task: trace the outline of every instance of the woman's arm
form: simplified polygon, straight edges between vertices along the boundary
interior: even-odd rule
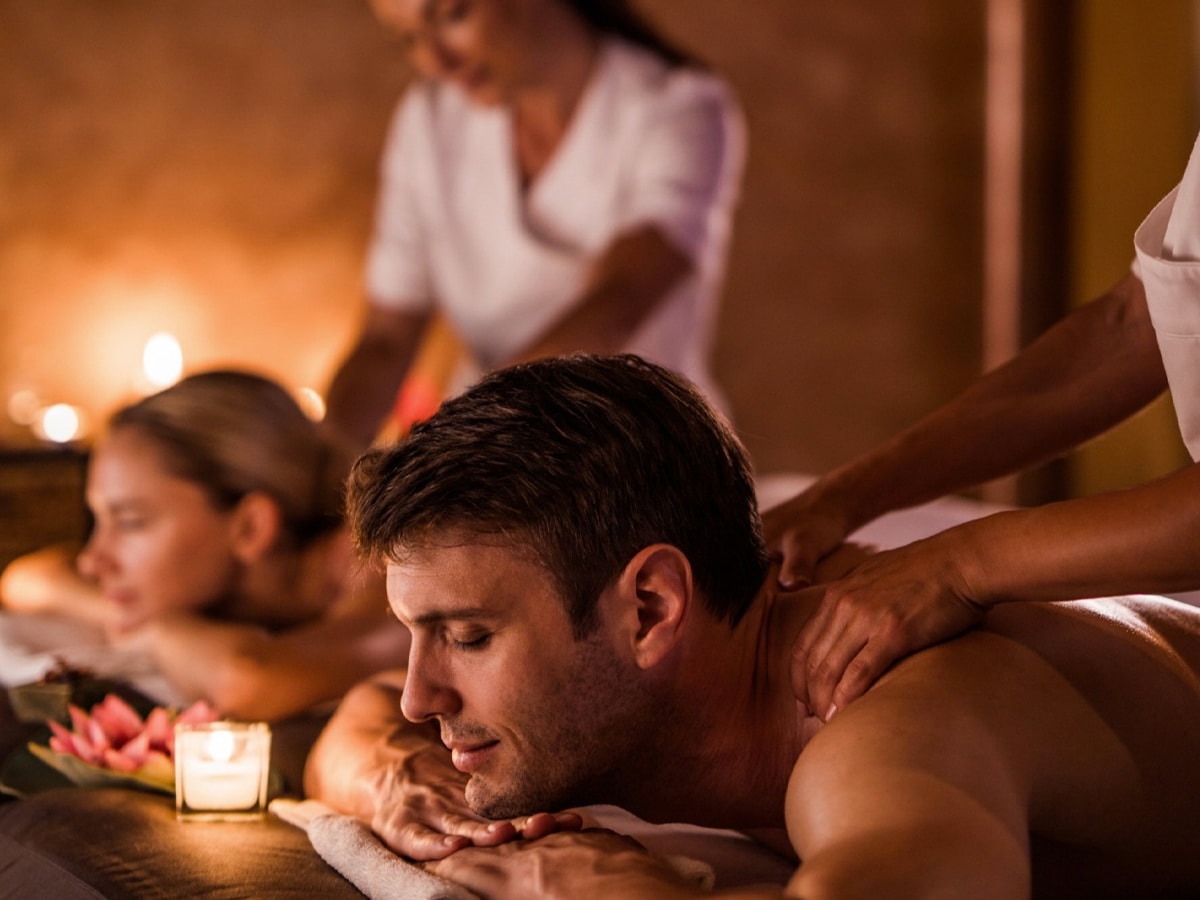
[[[645,225],[619,236],[593,265],[586,288],[569,312],[521,357],[523,361],[577,351],[600,353],[615,353],[620,351],[638,326],[650,313],[665,294],[691,272],[692,264],[685,254],[671,244],[657,226]]]
[[[1059,454],[1123,421],[1166,390],[1167,384],[1141,281],[1129,274],[1103,295],[1063,319],[1011,361],[981,377],[964,392],[879,447],[822,476],[801,494],[763,515],[768,544],[785,559],[779,580],[787,587],[807,582],[817,561],[853,532],[885,513],[916,505],[1024,468]]]
[[[712,76],[682,71],[671,76],[645,108],[636,146],[625,161],[622,175],[619,223],[592,262],[588,279],[571,310],[520,356],[525,360],[580,350],[609,354],[624,349],[633,333],[672,289],[692,274],[711,279],[724,269],[728,235],[744,163],[744,127],[732,94]]]
[[[336,433],[359,448],[366,448],[372,442],[393,405],[399,388],[412,363],[429,321],[429,314],[414,314],[370,304],[355,342],[334,375],[327,393],[327,413],[324,421]]]
[[[164,615],[148,622],[128,638],[144,647],[164,676],[183,696],[207,699],[224,715],[245,719],[277,720],[306,710],[322,702],[338,699],[352,685],[376,672],[403,664],[408,655],[409,631],[381,610],[378,614],[329,618],[276,633],[251,624],[209,619],[191,614]]]
[[[55,546],[31,552],[12,561],[0,575],[0,605],[9,611],[28,614],[61,616],[101,627],[111,626],[116,618],[113,605],[106,601],[96,583],[83,577],[76,568],[77,547]]]
[[[1169,593],[1200,588],[1200,565],[1194,548],[1200,543],[1200,464],[1193,464],[1166,477],[1132,489],[995,514],[956,526],[919,542],[871,556],[850,574],[828,585],[817,612],[804,626],[794,646],[794,688],[817,714],[827,716],[857,698],[898,658],[946,639],[976,624],[993,604],[1011,601],[1050,601],[1133,593]]]

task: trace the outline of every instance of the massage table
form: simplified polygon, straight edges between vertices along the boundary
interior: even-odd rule
[[[172,797],[124,788],[78,788],[63,784],[17,798],[0,796],[0,900],[37,897],[71,900],[78,898],[283,898],[287,897],[360,898],[363,894],[337,867],[352,875],[375,866],[378,847],[360,847],[347,857],[328,863],[305,827],[273,814],[257,823],[177,823]],[[738,834],[679,825],[652,826],[614,808],[590,809],[598,823],[632,835],[663,857],[699,864],[700,875],[707,866],[707,884],[726,886],[769,883],[782,884],[792,872],[793,864]],[[880,548],[898,546],[1001,508],[963,499],[949,498],[882,517],[853,536],[853,540]],[[272,765],[281,775],[283,805],[299,801],[303,759],[326,717],[316,714],[277,724],[273,730]],[[16,722],[6,699],[0,693],[0,760],[22,747],[34,728]],[[760,500],[765,509],[793,495],[808,482],[803,476],[784,475],[760,480]],[[396,889],[396,872],[375,872],[393,900],[433,896],[456,897],[452,892],[428,892],[423,884],[410,883],[411,893]],[[13,666],[36,666],[38,653],[9,653]]]

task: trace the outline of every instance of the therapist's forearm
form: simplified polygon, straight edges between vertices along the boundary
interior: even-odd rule
[[[399,388],[413,361],[428,321],[426,317],[401,315],[371,308],[359,336],[333,377],[327,392],[325,424],[360,449],[365,449],[373,441],[395,402]]]
[[[603,354],[617,353],[624,349],[632,335],[668,292],[690,273],[691,263],[685,254],[676,248],[654,227],[646,226],[616,239],[594,265],[586,286],[577,303],[552,327],[514,361],[524,361],[579,351]]]
[[[1166,380],[1140,282],[1129,275],[1103,296],[1063,319],[1014,359],[977,380],[966,391],[881,446],[820,478],[809,491],[811,504],[840,511],[849,533],[887,512],[915,505],[1015,472],[1054,457],[1109,428],[1136,412],[1166,389]]]
[[[1055,600],[1133,593],[1171,593],[1200,588],[1200,471],[1200,464],[1192,464],[1174,474],[1136,488],[1004,513],[969,522],[929,539],[957,561],[971,597],[989,604],[1014,600]]]

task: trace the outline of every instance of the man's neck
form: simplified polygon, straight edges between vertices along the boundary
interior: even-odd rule
[[[795,699],[791,684],[791,649],[797,631],[815,607],[817,597],[810,593],[777,595],[774,590],[764,590],[734,630],[697,609],[677,676],[673,714],[666,717],[654,748],[655,770],[623,800],[633,812],[651,821],[684,821],[707,826],[744,829],[783,827],[783,795],[797,756],[821,724]]]

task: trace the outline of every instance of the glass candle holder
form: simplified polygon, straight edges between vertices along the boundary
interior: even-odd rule
[[[244,821],[261,819],[266,812],[271,733],[267,723],[217,722],[175,725],[175,783],[177,818],[182,821]]]

